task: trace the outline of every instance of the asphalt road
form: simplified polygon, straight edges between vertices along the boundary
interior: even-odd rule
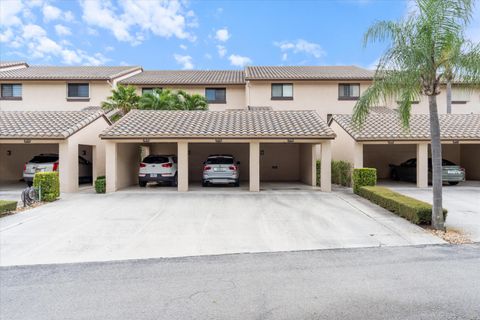
[[[290,319],[480,319],[480,244],[458,246],[442,245],[422,247],[392,247],[253,254],[247,254],[73,264],[6,267],[0,268],[0,319]]]

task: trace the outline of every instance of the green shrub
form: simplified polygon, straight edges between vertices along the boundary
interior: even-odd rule
[[[34,175],[33,185],[38,191],[40,195],[40,201],[50,202],[56,200],[60,195],[60,185],[58,172],[39,172]]]
[[[321,170],[321,162],[322,161],[318,160],[316,162],[316,182],[317,186],[320,186]]]
[[[332,183],[348,187],[351,186],[351,170],[352,166],[350,163],[343,161],[331,161],[331,181]],[[321,161],[317,159],[316,166],[316,172],[317,170],[316,178],[317,186],[320,186],[321,168]]]
[[[432,206],[427,203],[401,194],[384,187],[372,186],[364,186],[359,188],[358,194],[363,197],[380,206],[410,221],[415,224],[431,224]],[[447,215],[447,210],[444,209],[444,219]]]
[[[105,176],[99,176],[95,181],[95,189],[97,193],[105,193],[106,191],[106,180]]]
[[[354,193],[358,194],[360,187],[367,186],[375,186],[376,184],[377,178],[376,169],[374,168],[359,168],[357,169],[353,169],[353,177],[352,175],[353,183],[353,189]]]
[[[331,166],[331,171],[332,183],[343,186],[350,187],[351,185],[351,170],[352,166],[349,162],[343,161],[332,161]]]
[[[17,206],[17,201],[1,200],[0,201],[0,214],[3,213],[14,211],[16,210]]]

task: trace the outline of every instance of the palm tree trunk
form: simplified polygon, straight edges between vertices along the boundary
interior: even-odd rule
[[[440,127],[437,106],[436,95],[432,95],[428,97],[429,99],[429,106],[431,141],[432,174],[433,196],[432,223],[433,228],[440,230],[445,230],[442,203],[442,149],[440,135]]]
[[[452,96],[452,91],[451,93],[452,88],[452,84],[450,79],[448,79],[447,82],[446,90],[447,106],[447,113],[449,114],[451,113],[452,99],[451,94]]]

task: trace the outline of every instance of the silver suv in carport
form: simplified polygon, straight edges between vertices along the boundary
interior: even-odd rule
[[[218,155],[210,155],[204,163],[202,182],[202,186],[207,186],[210,184],[229,184],[233,183],[238,188],[240,184],[239,172],[239,168],[240,162],[235,160],[232,155],[216,154]]]
[[[173,186],[177,186],[177,157],[174,155],[149,155],[143,159],[139,166],[139,175],[138,173],[139,185],[141,187],[145,187],[148,182],[169,182]]]

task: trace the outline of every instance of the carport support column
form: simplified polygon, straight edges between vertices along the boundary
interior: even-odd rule
[[[260,142],[250,142],[249,146],[249,160],[250,164],[249,173],[249,179],[250,191],[256,192],[260,191]]]
[[[355,142],[354,147],[353,153],[354,158],[354,162],[353,164],[354,168],[363,168],[363,144],[361,143]]]
[[[178,184],[178,191],[184,192],[188,191],[189,184],[188,169],[189,171],[188,164],[188,142],[182,142],[177,142],[178,151],[177,149],[178,168],[177,172]]]
[[[105,144],[105,162],[106,166],[105,170],[106,184],[106,193],[115,192],[117,189],[117,143],[107,140]]]
[[[420,188],[424,188],[428,187],[428,143],[418,143],[417,146],[417,164],[416,168],[417,182],[417,187]]]
[[[59,143],[59,169],[60,191],[63,192],[74,192],[78,190],[78,178],[79,174],[78,161],[78,145],[73,143],[69,143],[68,139]]]
[[[330,192],[331,190],[331,141],[329,140],[321,143],[321,176],[320,187],[322,191],[326,192]]]

